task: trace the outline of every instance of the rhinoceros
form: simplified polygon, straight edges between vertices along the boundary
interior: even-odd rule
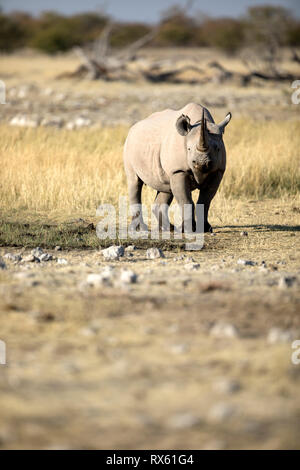
[[[231,113],[228,113],[223,121],[217,124],[208,110],[199,104],[190,103],[179,110],[167,109],[163,111],[154,113],[132,126],[128,134],[124,148],[124,165],[128,183],[129,199],[132,215],[132,224],[141,230],[147,230],[141,210],[141,194],[143,185],[146,184],[157,191],[154,212],[160,228],[174,230],[174,226],[169,222],[167,210],[174,197],[181,208],[186,204],[191,204],[192,209],[189,222],[194,231],[196,226],[194,205],[191,194],[193,190],[198,189],[199,193],[197,204],[204,204],[204,232],[213,231],[208,221],[208,213],[211,201],[215,195],[223,176],[226,165],[226,153],[223,138],[224,130],[231,118]]]

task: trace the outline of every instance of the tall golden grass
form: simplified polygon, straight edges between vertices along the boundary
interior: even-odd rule
[[[124,127],[70,131],[47,128],[30,129],[10,127],[6,125],[0,125],[0,208],[6,212],[11,210],[18,211],[66,211],[70,213],[78,211],[93,211],[101,203],[118,203],[118,195],[126,195],[127,190],[122,158],[122,149],[128,130]],[[254,198],[296,195],[300,189],[300,122],[254,121],[243,119],[234,119],[226,129],[225,140],[228,156],[228,166],[217,197],[222,199],[247,197]],[[154,195],[153,191],[146,189],[144,199],[146,203],[152,202]]]

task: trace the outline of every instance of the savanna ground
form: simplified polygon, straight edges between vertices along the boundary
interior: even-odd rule
[[[300,448],[299,366],[292,363],[292,341],[300,338],[299,192],[300,106],[292,105],[290,84],[258,84],[250,87],[171,84],[162,85],[54,80],[55,75],[74,69],[77,61],[71,55],[53,58],[18,54],[0,59],[1,75],[7,86],[7,105],[1,105],[0,176],[0,256],[10,253],[23,256],[22,262],[4,258],[7,269],[0,270],[0,338],[7,344],[7,366],[0,366],[0,448],[108,448],[112,449],[171,448],[191,449],[216,448]],[[152,112],[167,107],[179,108],[191,100],[205,104],[218,121],[230,110],[234,116],[224,136],[228,154],[228,169],[211,209],[210,221],[214,228],[214,235],[207,234],[202,251],[186,252],[183,243],[171,241],[122,240],[124,247],[133,243],[139,248],[116,261],[104,261],[100,249],[112,241],[100,242],[95,233],[96,209],[102,203],[118,204],[118,195],[126,195],[126,183],[122,165],[122,147],[130,124]],[[60,116],[64,127],[14,127],[8,123],[18,112],[38,121],[45,117]],[[89,286],[86,282],[88,275],[102,272],[107,265],[113,266],[113,285]],[[55,257],[52,261],[38,263],[23,261],[37,245]],[[69,130],[64,125],[78,116],[90,119],[92,127]],[[127,267],[138,275],[137,283],[126,285],[119,282],[119,275]],[[145,251],[150,245],[162,248],[166,257],[148,261]],[[149,204],[154,198],[154,192],[146,187],[143,199]],[[252,260],[253,266],[237,264],[238,259]],[[239,70],[240,62],[230,59],[230,66]],[[55,258],[64,258],[68,264],[59,264]],[[63,251],[53,250],[59,244]]]

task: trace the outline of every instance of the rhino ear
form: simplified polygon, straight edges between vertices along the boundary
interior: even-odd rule
[[[231,112],[229,112],[226,116],[224,120],[218,124],[219,130],[220,128],[221,133],[224,133],[225,128],[230,121],[232,116]]]
[[[176,123],[176,127],[179,134],[183,136],[187,135],[190,131],[192,127],[190,123],[190,118],[186,115],[182,114],[177,120]]]

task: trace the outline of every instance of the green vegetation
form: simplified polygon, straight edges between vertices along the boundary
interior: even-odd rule
[[[289,46],[294,47],[300,45],[300,23],[287,8],[271,6],[258,6],[249,8],[247,15],[238,19],[224,18],[215,19],[190,14],[182,7],[176,6],[167,10],[163,15],[158,25],[152,27],[157,28],[157,33],[149,46],[196,46],[217,47],[228,53],[234,53],[243,46],[256,45],[267,47]],[[53,12],[46,12],[37,17],[32,17],[25,13],[18,12],[9,14],[0,13],[0,51],[9,52],[21,47],[32,47],[50,54],[68,50],[75,46],[88,43],[99,37],[104,27],[110,20],[105,14],[97,13],[83,13],[70,16],[66,16]],[[150,25],[137,23],[114,23],[111,38],[112,47],[124,47],[148,33],[151,29]]]

